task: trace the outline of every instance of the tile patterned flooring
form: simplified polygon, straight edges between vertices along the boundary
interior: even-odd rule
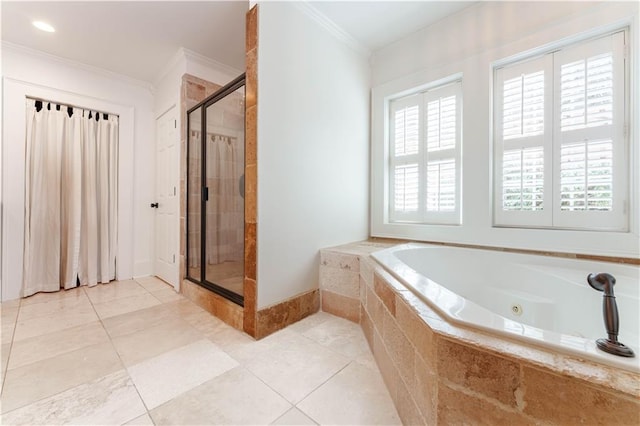
[[[340,424],[400,424],[399,418],[359,326],[348,321],[320,312],[259,341],[228,326],[180,295],[159,279],[151,277],[33,296],[25,299],[1,304],[1,373],[0,424],[125,424],[129,425],[200,424],[265,424],[288,425]]]

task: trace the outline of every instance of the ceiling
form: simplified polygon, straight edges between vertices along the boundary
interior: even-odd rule
[[[443,1],[424,0],[420,1],[309,1],[310,4],[357,40],[369,50],[374,51],[403,38],[449,15],[453,14],[474,3],[473,1]]]
[[[244,70],[245,14],[249,6],[248,0],[225,1],[84,1],[80,2],[62,1],[5,1],[1,3],[2,27],[2,40],[82,63],[94,66],[150,83],[155,82],[181,46],[238,70]],[[425,1],[411,2],[387,1],[313,1],[309,4],[344,30],[370,51],[375,51],[471,4],[473,2],[443,1]],[[55,33],[42,32],[31,25],[34,20],[44,20],[57,28]]]
[[[249,6],[248,1],[150,1],[142,2],[120,1],[86,1],[82,2],[54,1],[33,2],[27,1],[2,1],[2,40],[101,68],[151,83],[155,81],[181,47],[185,48],[239,70],[244,70],[245,14]],[[55,33],[42,32],[31,25],[32,20],[43,20],[57,28]]]

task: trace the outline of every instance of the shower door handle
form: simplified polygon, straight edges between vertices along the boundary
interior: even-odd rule
[[[158,202],[154,203],[152,203],[151,202],[150,207],[154,208],[158,208],[159,206]]]

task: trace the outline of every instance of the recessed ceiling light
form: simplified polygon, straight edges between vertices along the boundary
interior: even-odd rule
[[[55,32],[55,28],[49,24],[45,22],[41,21],[34,21],[33,24],[35,27],[43,31],[48,32]]]

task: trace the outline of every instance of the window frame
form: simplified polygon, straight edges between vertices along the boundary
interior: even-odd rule
[[[492,226],[496,228],[508,228],[587,231],[630,232],[633,225],[632,208],[637,202],[632,196],[632,139],[629,133],[631,104],[630,93],[631,88],[630,73],[633,67],[629,59],[629,25],[600,30],[562,40],[536,49],[520,53],[492,63],[491,67],[492,133]],[[567,62],[560,59],[567,55],[575,55],[577,51],[596,50],[591,46],[609,39],[619,50],[612,51],[615,59],[623,63],[613,67],[614,85],[613,119],[614,171],[613,186],[615,193],[624,195],[615,197],[612,211],[603,212],[590,210],[563,212],[560,207],[560,153],[564,134],[561,130],[560,95],[560,67]],[[521,68],[530,68],[531,62],[542,62],[545,74],[544,127],[544,204],[549,207],[541,211],[502,210],[503,189],[502,174],[502,158],[506,145],[516,145],[525,139],[504,140],[502,136],[502,103],[504,74],[510,72],[514,74]],[[622,37],[622,43],[615,44],[616,37]],[[613,219],[615,226],[608,225]]]

